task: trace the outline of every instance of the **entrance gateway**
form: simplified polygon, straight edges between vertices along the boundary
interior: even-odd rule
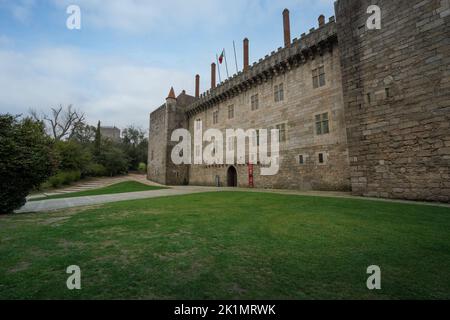
[[[230,187],[236,187],[238,186],[237,179],[237,171],[235,167],[234,166],[230,166],[228,169],[227,174],[227,186]]]

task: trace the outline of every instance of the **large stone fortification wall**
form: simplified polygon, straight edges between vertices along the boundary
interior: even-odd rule
[[[450,69],[450,8],[448,0],[338,0],[336,4],[336,17],[341,58],[346,119],[351,166],[352,191],[358,195],[393,198],[450,201]],[[381,9],[381,30],[367,30],[366,23],[369,16],[366,11],[370,5],[378,5]]]

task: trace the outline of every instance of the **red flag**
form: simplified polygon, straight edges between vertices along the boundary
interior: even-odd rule
[[[225,53],[224,49],[219,57],[219,63],[222,64],[223,62],[224,57]]]

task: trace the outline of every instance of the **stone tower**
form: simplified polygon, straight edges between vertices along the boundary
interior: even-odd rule
[[[152,113],[150,120],[149,153],[148,178],[153,181],[167,185],[179,185],[188,183],[188,166],[175,166],[171,160],[171,153],[173,148],[178,142],[171,142],[171,136],[173,131],[180,128],[187,128],[187,119],[185,113],[185,108],[195,100],[194,96],[187,95],[184,90],[177,98],[173,88],[171,88],[165,104]]]
[[[342,71],[344,100],[353,192],[358,195],[394,198],[450,201],[450,195],[450,60],[450,0],[338,0],[335,5]],[[368,19],[372,16],[374,3],[381,11],[381,29],[372,29],[367,26]]]

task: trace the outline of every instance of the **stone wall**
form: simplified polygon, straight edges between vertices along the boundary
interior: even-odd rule
[[[168,131],[167,135],[166,164],[166,185],[184,185],[189,183],[189,165],[175,165],[171,160],[172,149],[177,145],[177,142],[171,142],[171,136],[174,130],[181,128],[187,128],[187,124],[186,107],[194,101],[194,97],[188,95],[184,92],[178,96],[177,100],[172,103],[168,104],[167,115],[167,124]]]
[[[336,4],[336,17],[341,59],[345,109],[351,167],[352,191],[357,195],[391,198],[449,201],[450,197],[450,57],[450,9],[448,0],[339,0]],[[382,30],[368,30],[365,25],[368,18],[367,9],[373,3],[382,9]]]
[[[157,183],[166,184],[166,169],[167,143],[166,145],[167,137],[166,110],[166,105],[163,105],[150,115],[149,149],[148,154],[148,179]]]
[[[263,81],[235,95],[217,102],[200,112],[190,113],[189,126],[193,138],[195,120],[202,120],[204,131],[210,128],[216,128],[225,133],[225,129],[270,129],[279,124],[286,124],[287,140],[281,144],[280,173],[274,176],[260,176],[260,166],[255,166],[254,183],[257,188],[277,188],[314,190],[349,190],[350,183],[347,146],[341,80],[339,48],[335,45],[320,54],[316,54],[300,64]],[[194,165],[190,167],[189,180],[192,185],[215,185],[218,175],[222,186],[227,186],[227,165]],[[317,135],[315,129],[315,114],[328,113],[330,121],[330,134]],[[320,88],[313,89],[312,70],[321,66],[325,66],[326,85]],[[243,188],[248,186],[248,169],[246,165],[237,165],[238,185]],[[274,102],[274,86],[283,83],[284,97],[283,102]],[[258,94],[259,110],[251,111],[251,96]],[[228,108],[234,105],[234,119],[228,119]],[[318,164],[318,153],[324,153],[326,163]],[[213,124],[213,114],[219,111],[219,123]],[[305,164],[299,164],[299,155],[304,155]]]

